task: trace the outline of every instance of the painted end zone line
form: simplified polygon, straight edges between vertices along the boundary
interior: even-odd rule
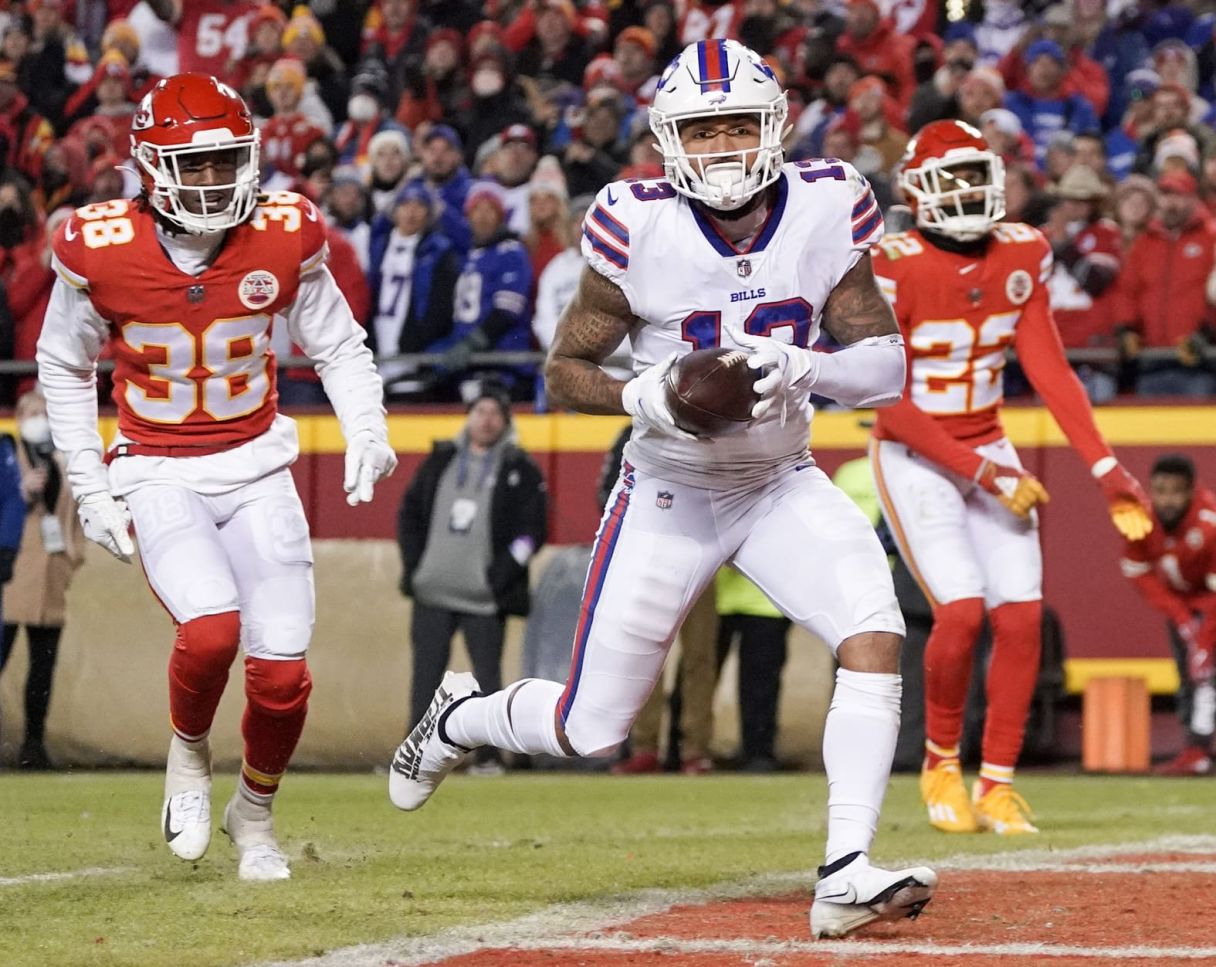
[[[127,867],[104,868],[93,867],[72,871],[36,873],[13,877],[0,877],[0,887],[24,886],[38,883],[57,882],[86,877],[117,875],[132,872],[133,868]]]
[[[307,960],[279,961],[262,967],[362,967],[422,967],[480,950],[495,949],[543,950],[580,949],[627,952],[742,953],[761,957],[784,953],[868,957],[917,954],[946,957],[984,955],[1050,958],[1064,957],[1155,960],[1159,959],[1216,960],[1216,947],[1194,948],[1142,947],[1074,947],[1048,944],[948,945],[858,940],[769,942],[746,940],[695,941],[661,937],[641,939],[624,934],[606,937],[595,933],[680,906],[767,895],[792,889],[805,889],[809,908],[813,871],[767,874],[738,883],[726,883],[710,889],[645,890],[623,896],[553,905],[511,921],[455,927],[430,936],[402,937],[379,943],[340,948]],[[1026,849],[994,854],[960,854],[930,863],[935,869],[983,872],[1035,871],[1089,873],[1105,870],[1100,861],[1141,854],[1216,854],[1216,836],[1164,836],[1145,841],[1061,849]],[[1168,868],[1178,872],[1192,872],[1188,866],[1208,868],[1208,862],[1183,862]]]

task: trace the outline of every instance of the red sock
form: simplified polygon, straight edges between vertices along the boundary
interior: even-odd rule
[[[1038,673],[1041,647],[1041,601],[1007,603],[992,610],[990,616],[993,633],[993,647],[986,685],[988,707],[983,737],[983,763],[1010,782],[1021,750],[1026,720]],[[983,788],[984,793],[998,780],[990,778]]]
[[[173,651],[169,663],[169,701],[171,726],[181,739],[196,741],[207,735],[228,678],[230,668],[239,646],[240,630],[239,614],[235,611],[200,617],[178,625]]]
[[[311,680],[307,664],[303,659],[287,660],[272,660],[247,657],[245,661],[247,705],[242,722],[242,733],[245,743],[241,793],[251,801],[267,804],[275,793],[301,735],[307,712],[307,701],[311,688]]]
[[[933,626],[926,646],[924,659],[926,712],[926,739],[942,750],[957,749],[962,733],[964,706],[969,685],[974,646],[982,626],[984,614],[983,600],[979,598],[966,598],[935,607]]]

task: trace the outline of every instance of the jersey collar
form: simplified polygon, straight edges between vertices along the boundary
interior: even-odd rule
[[[775,233],[779,225],[786,205],[788,190],[786,176],[783,171],[776,183],[776,195],[767,217],[749,245],[742,249],[738,248],[722,234],[716,222],[708,215],[702,212],[697,204],[689,203],[696,224],[706,239],[719,255],[726,257],[732,257],[763,251]]]

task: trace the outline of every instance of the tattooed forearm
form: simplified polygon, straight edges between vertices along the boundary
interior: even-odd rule
[[[619,287],[589,267],[585,267],[580,278],[579,289],[560,320],[545,366],[546,391],[552,403],[592,414],[624,414],[620,393],[625,383],[612,377],[599,366],[628,334],[634,320],[628,301]]]
[[[823,327],[842,345],[849,345],[867,337],[898,333],[898,325],[890,305],[879,288],[873,274],[870,256],[866,253],[832,290],[824,309]]]

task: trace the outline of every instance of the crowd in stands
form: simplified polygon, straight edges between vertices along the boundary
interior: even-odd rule
[[[190,69],[212,73],[241,92],[260,121],[264,188],[302,192],[321,205],[330,222],[331,268],[380,357],[429,352],[429,361],[385,364],[391,400],[455,400],[476,352],[544,349],[580,272],[580,220],[595,192],[614,179],[663,176],[645,111],[665,66],[687,42],[732,37],[761,52],[791,95],[787,157],[833,156],[849,161],[870,178],[892,230],[907,222],[894,174],[908,140],[929,120],[956,117],[976,125],[1007,164],[1007,217],[1040,226],[1056,250],[1050,291],[1066,347],[1106,349],[1077,362],[1091,394],[1212,395],[1216,373],[1206,353],[1216,297],[1216,16],[1209,3],[1107,1],[934,3],[929,0],[314,0],[310,5],[219,0],[10,0],[0,3],[0,311],[0,357],[31,360],[51,284],[48,238],[66,207],[136,195],[140,187],[128,144],[129,121],[140,99],[163,76]],[[534,365],[512,362],[495,372],[517,400],[538,398]],[[280,384],[285,403],[320,402],[319,384],[308,370],[289,370]]]

